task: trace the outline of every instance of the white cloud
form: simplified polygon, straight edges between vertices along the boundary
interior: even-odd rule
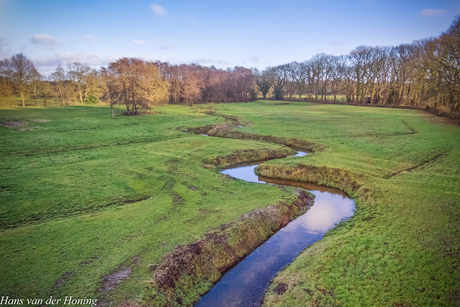
[[[249,58],[250,61],[254,63],[258,63],[261,58],[260,56],[253,56]]]
[[[64,67],[75,62],[80,62],[87,65],[92,66],[99,66],[106,65],[108,61],[107,59],[102,59],[98,54],[76,53],[64,52],[48,57],[32,58],[34,65],[42,72],[48,73],[53,71],[56,66],[60,64]]]
[[[421,17],[422,16],[430,17],[434,17],[442,15],[446,13],[447,13],[447,11],[440,9],[425,9],[420,12]]]
[[[133,40],[132,43],[136,45],[145,45],[146,44],[145,41],[139,40]]]
[[[90,42],[98,40],[96,39],[98,38],[92,35],[85,35],[84,38],[85,40]]]
[[[160,5],[156,4],[152,4],[151,6],[151,10],[157,15],[162,16],[167,14],[166,9]]]
[[[30,40],[31,43],[41,45],[50,47],[51,46],[56,46],[58,43],[56,39],[56,38],[53,37],[45,34],[35,34]]]

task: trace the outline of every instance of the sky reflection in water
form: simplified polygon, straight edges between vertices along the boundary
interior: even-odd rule
[[[331,189],[313,184],[270,179],[256,176],[254,171],[256,164],[222,171],[223,173],[233,177],[251,182],[261,183],[291,185],[305,188],[315,195],[315,203],[306,213],[290,223],[284,228],[279,231],[231,270],[225,274],[222,278],[195,306],[201,307],[208,306],[259,306],[265,291],[274,275],[286,265],[292,262],[301,251],[313,243],[321,239],[325,233],[337,223],[353,215],[354,201],[346,196],[342,191]]]

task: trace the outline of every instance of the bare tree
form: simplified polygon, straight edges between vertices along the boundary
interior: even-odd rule
[[[263,98],[264,99],[266,99],[266,96],[270,89],[272,85],[273,81],[269,71],[265,70],[261,72],[256,68],[253,68],[253,73],[255,76],[255,80],[256,84],[261,92],[262,92]]]
[[[296,79],[297,81],[297,71],[298,73],[297,66],[300,64],[296,62],[291,62],[291,63],[284,65],[283,66],[285,71],[286,77],[285,87],[287,96],[288,96],[290,100],[294,94],[295,95],[297,84]]]
[[[55,91],[57,95],[60,99],[61,101],[61,105],[64,105],[65,101],[65,93],[66,95],[65,86],[66,76],[65,72],[63,68],[59,63],[55,70],[49,77],[49,78],[54,84]]]
[[[77,90],[79,97],[80,103],[83,103],[83,94],[84,88],[86,84],[86,79],[90,71],[90,67],[87,65],[83,64],[79,62],[73,62],[72,64],[68,66],[68,74],[69,80],[71,80],[76,83]]]
[[[295,62],[292,63],[295,63],[294,66],[294,73],[295,89],[297,93],[299,100],[300,100],[302,96],[305,92],[307,88],[307,84],[306,81],[308,77],[308,70],[306,62],[299,63]]]
[[[332,57],[331,60],[332,71],[331,72],[331,79],[330,84],[331,90],[334,96],[334,101],[337,101],[336,97],[345,74],[346,68],[347,59],[346,56],[342,56],[338,57]]]
[[[3,65],[7,76],[16,87],[18,92],[20,95],[23,107],[25,104],[25,94],[27,91],[27,87],[30,83],[32,81],[33,75],[37,73],[35,68],[33,62],[21,53],[8,58],[3,61]]]
[[[273,80],[273,89],[274,99],[281,100],[283,99],[284,93],[284,87],[287,81],[287,65],[280,65],[278,66],[269,68],[268,70],[270,73],[271,77]]]
[[[38,71],[34,70],[31,74],[30,81],[30,86],[31,88],[35,99],[37,99],[37,92],[40,85],[43,77]]]
[[[1,60],[0,61],[0,96],[8,96],[13,94],[13,90],[11,82],[8,77],[5,61]]]
[[[318,100],[318,95],[320,91],[321,87],[321,81],[322,81],[325,70],[325,64],[326,64],[324,60],[325,54],[316,54],[310,61],[310,76],[312,89],[313,93],[315,96],[315,100]]]
[[[354,71],[356,80],[355,79],[356,90],[355,92],[357,101],[361,103],[365,101],[366,91],[366,82],[368,77],[368,73],[369,65],[371,61],[371,57],[372,47],[366,46],[359,46],[350,53],[351,58],[353,62]]]
[[[117,89],[118,84],[117,83],[114,79],[115,79],[114,73],[110,70],[105,67],[101,67],[100,71],[100,75],[102,79],[103,83],[102,81],[101,88],[103,93],[103,97],[106,97],[110,103],[111,111],[112,118],[114,118],[114,105],[120,100],[118,96],[120,93],[119,89]]]

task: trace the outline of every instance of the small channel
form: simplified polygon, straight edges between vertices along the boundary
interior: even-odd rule
[[[326,232],[332,228],[337,223],[352,216],[354,212],[354,201],[343,192],[339,190],[304,182],[274,179],[257,176],[254,172],[255,167],[261,163],[259,162],[223,170],[222,173],[235,178],[257,183],[292,186],[303,188],[308,190],[315,195],[314,205],[305,213],[280,230],[223,276],[219,282],[205,295],[198,302],[195,307],[217,306],[221,307],[252,306],[260,306],[271,279],[284,267],[289,264],[307,247],[322,238]],[[303,156],[308,153],[300,152],[295,156]]]

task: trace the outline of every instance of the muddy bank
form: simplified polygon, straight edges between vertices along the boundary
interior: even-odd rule
[[[314,196],[302,190],[296,190],[297,198],[289,203],[280,202],[276,205],[269,206],[265,208],[253,210],[227,225],[222,225],[220,229],[206,234],[204,238],[187,245],[177,247],[169,254],[164,257],[158,264],[151,267],[153,275],[148,296],[144,298],[150,306],[170,306],[191,305],[195,302],[217,282],[225,272],[254,250],[272,235],[291,221],[305,212],[313,203]]]
[[[252,149],[246,150],[237,150],[226,156],[219,156],[215,158],[209,159],[203,161],[205,168],[214,168],[215,166],[222,167],[226,167],[230,165],[238,165],[244,163],[260,161],[264,161],[274,159],[283,158],[287,157],[296,153],[296,151],[290,148],[285,148],[276,150],[265,148],[267,149],[260,149],[256,150]]]
[[[362,185],[362,175],[353,174],[346,170],[328,167],[325,166],[319,167],[309,165],[299,164],[292,166],[267,165],[266,163],[255,168],[255,173],[260,176],[271,178],[297,181],[302,182],[310,182],[338,189],[343,191],[352,196],[366,199],[371,197],[369,189]]]
[[[298,148],[304,151],[315,152],[320,152],[326,150],[327,146],[325,145],[307,141],[294,138],[278,137],[270,135],[261,135],[249,133],[242,132],[233,130],[233,126],[226,124],[222,124],[220,125],[210,125],[202,127],[198,127],[190,128],[186,131],[197,134],[207,134],[208,136],[251,140],[259,141],[278,144],[293,147]]]

